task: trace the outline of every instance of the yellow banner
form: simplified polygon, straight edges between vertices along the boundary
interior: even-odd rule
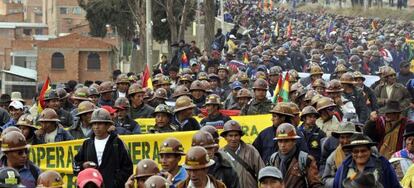
[[[409,44],[412,48],[410,49],[414,49],[414,40],[406,40],[407,44]],[[410,64],[410,69],[413,73],[414,71],[414,59],[413,59]]]
[[[31,146],[30,159],[44,171],[50,169],[60,172],[68,188],[76,188],[76,177],[74,177],[72,170],[72,165],[74,157],[81,146],[84,140],[74,140],[71,141]],[[197,131],[191,131],[189,132],[179,132],[156,134],[124,135],[126,136],[119,136],[125,143],[129,150],[130,156],[134,165],[136,165],[140,160],[149,158],[159,162],[159,147],[162,141],[170,137],[174,137],[178,139],[182,142],[185,151],[187,151],[191,146],[192,135]],[[264,129],[272,125],[270,113],[265,115],[247,116],[233,116],[232,119],[238,121],[242,126],[243,131],[246,135],[241,138],[247,143],[252,143],[258,134]],[[137,119],[137,121],[141,127],[141,131],[145,132],[154,126],[155,119]],[[222,137],[220,140],[220,146],[222,147],[227,144]],[[183,157],[181,162],[185,162]],[[196,119],[200,122],[201,119]]]

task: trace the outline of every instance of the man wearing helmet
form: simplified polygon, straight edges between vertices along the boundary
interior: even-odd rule
[[[92,132],[92,129],[90,124],[91,116],[93,111],[96,107],[92,102],[86,101],[82,101],[78,106],[78,111],[76,115],[79,118],[76,118],[73,125],[70,129],[69,131],[72,136],[76,139],[81,139],[89,137]]]
[[[39,176],[36,188],[47,188],[51,187],[56,188],[63,188],[64,186],[64,184],[63,179],[59,173],[53,170],[47,170],[49,171],[42,172]]]
[[[250,115],[263,114],[267,113],[271,110],[272,106],[272,102],[268,99],[266,97],[266,93],[268,89],[268,84],[266,80],[259,78],[254,82],[253,86],[254,96],[253,100],[249,101],[249,103],[241,110],[241,114],[244,115]]]
[[[210,125],[211,125],[219,129],[221,129],[225,123],[232,119],[228,116],[224,115],[219,111],[221,105],[220,98],[219,96],[215,94],[212,94],[207,97],[207,102],[206,100],[205,106],[207,110],[207,117],[203,118],[200,123],[201,126]]]
[[[120,74],[116,79],[116,90],[117,88],[115,95],[116,96],[115,98],[123,97],[127,97],[127,92],[130,85],[130,83],[127,75],[125,74]]]
[[[57,114],[54,110],[50,108],[47,108],[43,110],[39,116],[38,122],[40,123],[41,127],[37,132],[36,130],[36,138],[34,142],[42,144],[43,143],[48,143],[72,140],[74,139],[72,135],[60,125],[60,121]]]
[[[21,182],[21,177],[18,171],[12,168],[7,167],[5,168],[1,168],[0,171],[0,187],[20,188],[24,188],[27,186],[22,185]]]
[[[228,160],[222,156],[222,153],[218,152],[218,144],[214,140],[213,136],[208,132],[200,130],[193,135],[192,142],[192,146],[200,146],[206,149],[209,157],[215,161],[215,164],[209,167],[209,174],[213,176],[218,180],[223,182],[228,188],[239,188],[239,180],[237,174]]]
[[[178,188],[195,187],[201,187],[222,188],[226,188],[225,184],[217,180],[212,176],[208,174],[208,170],[210,166],[214,165],[214,160],[210,159],[208,155],[206,150],[202,147],[198,146],[195,146],[190,149],[186,155],[186,159],[183,166],[187,171],[188,175],[186,179],[178,183],[176,187]]]
[[[193,115],[193,111],[196,106],[188,96],[180,96],[176,101],[176,105],[174,110],[173,123],[174,124],[178,126],[178,131],[184,131],[199,130],[200,126],[197,120],[192,117]]]
[[[170,176],[171,174],[172,180],[172,184],[175,186],[181,181],[185,180],[186,176],[187,178],[187,173],[184,167],[183,167],[179,164],[183,155],[185,155],[183,146],[179,140],[173,137],[165,139],[160,147],[160,153],[159,151],[160,159],[160,163],[163,171],[168,172]]]
[[[143,100],[145,93],[145,92],[139,84],[133,84],[129,87],[128,94],[129,98],[131,102],[131,107],[129,111],[132,119],[141,118],[147,118],[152,117],[153,111],[154,113],[154,108],[153,108],[147,104],[145,104]]]
[[[141,132],[140,127],[136,121],[132,120],[128,112],[129,112],[130,104],[127,98],[123,97],[118,97],[120,98],[116,99],[114,107],[117,111],[116,113],[116,117],[114,119],[115,127],[120,127],[124,128],[131,134],[140,134]]]
[[[61,108],[61,104],[58,96],[56,90],[54,90],[52,89],[45,94],[45,98],[44,100],[47,108],[50,108],[54,110],[57,114],[60,122],[64,127],[68,127],[72,126],[73,122],[73,118],[71,114]]]
[[[173,119],[173,113],[170,107],[164,104],[161,104],[156,107],[153,115],[155,116],[155,123],[154,128],[152,128],[147,132],[152,133],[156,133],[173,132],[177,130],[178,129],[177,125],[172,124]]]
[[[5,154],[0,160],[0,168],[5,168],[9,167],[17,170],[20,175],[20,179],[22,184],[28,187],[35,187],[38,177],[41,172],[39,168],[33,164],[33,162],[29,160],[29,147],[23,134],[19,132],[15,131],[11,131],[2,136],[1,141],[2,139],[2,144],[1,151]]]
[[[111,81],[106,81],[101,83],[98,90],[100,95],[99,102],[98,101],[99,106],[105,106],[105,105],[109,106],[113,106],[114,102],[114,100],[113,85]]]
[[[224,137],[227,143],[227,145],[220,150],[226,153],[232,162],[237,173],[240,181],[240,188],[252,188],[257,187],[257,175],[260,169],[264,167],[265,165],[259,153],[252,145],[244,143],[241,138],[244,134],[240,125],[237,121],[231,120],[226,122],[223,129],[224,129],[220,136]]]
[[[284,184],[290,187],[321,187],[322,185],[319,179],[318,173],[318,169],[316,161],[312,156],[305,152],[299,150],[296,146],[296,142],[300,137],[296,134],[296,130],[294,126],[288,123],[283,123],[277,128],[276,132],[276,136],[274,139],[279,147],[279,151],[273,154],[270,159],[270,164],[280,169],[284,178]]]
[[[396,82],[396,72],[390,67],[388,67],[384,70],[382,75],[385,81],[385,85],[378,85],[375,89],[374,91],[377,97],[379,107],[384,107],[387,102],[387,101],[392,100],[399,101],[402,108],[405,109],[410,106],[411,100],[411,96],[405,86]]]
[[[109,127],[114,124],[112,120],[109,112],[104,109],[98,108],[92,114],[91,121],[93,133],[90,138],[85,140],[74,159],[73,168],[74,174],[77,174],[84,169],[92,167],[97,168],[104,178],[104,183],[106,187],[122,188],[130,176],[133,172],[133,165],[124,143],[117,135],[108,131]]]

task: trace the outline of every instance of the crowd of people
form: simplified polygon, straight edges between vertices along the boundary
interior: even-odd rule
[[[167,187],[252,188],[256,187],[289,188],[316,187],[342,188],[365,187],[413,187],[414,159],[414,75],[409,69],[414,56],[414,51],[408,42],[414,37],[414,25],[409,22],[341,16],[322,13],[302,13],[276,8],[266,12],[259,10],[240,15],[236,22],[247,28],[243,32],[238,24],[226,34],[219,28],[211,47],[211,53],[199,49],[194,41],[189,45],[183,40],[171,46],[174,52],[170,59],[163,55],[162,61],[153,67],[152,88],[142,84],[148,79],[142,74],[114,72],[112,80],[78,82],[72,81],[61,84],[41,95],[43,84],[38,84],[38,95],[33,106],[27,105],[19,92],[0,95],[1,146],[0,171],[0,186],[53,187],[64,187],[60,174],[51,170],[43,172],[28,158],[30,145],[58,142],[86,138],[73,160],[73,171],[77,178],[77,187],[101,187],[148,187],[155,188]],[[180,131],[196,131],[192,138],[191,148],[185,148],[179,139],[171,137],[159,144],[159,162],[148,159],[140,160],[135,169],[125,144],[117,135],[168,133]],[[242,115],[271,114],[272,124],[260,132],[252,144],[243,142],[244,133],[239,121],[232,120],[230,115]],[[280,94],[276,92],[282,78],[286,78],[289,86],[287,101],[271,100]],[[141,118],[156,118],[154,127],[144,132],[135,120]],[[374,84],[366,85],[366,78],[378,78]],[[235,14],[244,10],[238,7],[229,10]],[[219,142],[224,140],[226,146],[220,147]],[[193,117],[202,117],[200,123]],[[182,157],[186,158],[184,164],[180,163]]]

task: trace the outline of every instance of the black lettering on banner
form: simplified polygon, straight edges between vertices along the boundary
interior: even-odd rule
[[[150,146],[149,142],[142,142],[142,159],[149,159],[150,157],[149,152],[150,154]]]
[[[258,135],[258,131],[256,125],[252,125],[254,126],[250,126],[252,127],[250,133],[249,137],[250,136],[257,136]]]
[[[73,161],[73,157],[72,146],[69,145],[68,148],[68,156],[67,161],[66,168],[69,168],[69,165],[72,165]]]
[[[140,155],[141,151],[139,150],[140,144],[141,146],[140,142],[133,142],[128,144],[130,149],[129,148],[131,155],[131,157],[133,164],[137,164],[139,162],[139,158],[138,160],[137,156]]]
[[[242,130],[245,135],[243,136],[249,136],[249,126],[243,125],[242,126]]]
[[[53,147],[47,147],[46,150],[46,167],[49,168],[56,168],[56,164],[51,161],[54,161],[56,158],[55,154],[54,151],[55,153],[55,148]]]
[[[63,147],[56,147],[56,158],[57,164],[56,168],[65,168],[66,164],[65,166],[64,159],[64,151]]]
[[[155,141],[153,147],[153,155],[152,159],[158,163],[159,163],[159,152],[158,143],[159,142]]]
[[[37,159],[36,163],[39,167],[41,163],[41,162],[45,157],[45,148],[41,147],[36,148],[37,150]]]
[[[64,182],[65,182],[65,187],[68,188],[76,188],[76,181],[77,179],[75,175],[71,174],[60,173]]]

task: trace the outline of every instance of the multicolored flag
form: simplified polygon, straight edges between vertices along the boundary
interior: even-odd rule
[[[329,37],[329,35],[333,30],[334,32],[334,29],[335,21],[330,20],[329,26],[328,27],[326,31],[326,35],[328,35]]]
[[[279,74],[279,78],[277,84],[273,93],[272,102],[272,103],[276,103],[278,100],[279,93],[282,87],[283,77],[282,73],[280,76]]]
[[[249,63],[249,59],[248,52],[244,52],[243,55],[243,62],[244,64],[248,64]]]
[[[149,70],[149,66],[147,63],[144,71],[143,74],[142,84],[142,88],[148,88],[153,89],[152,81],[151,77],[150,68]]]
[[[190,67],[188,59],[186,54],[183,50],[183,52],[181,56],[180,72],[185,68],[186,68]]]
[[[49,76],[48,76],[45,82],[42,87],[42,88],[38,97],[37,108],[39,114],[41,113],[46,106],[45,102],[44,98],[45,100],[45,94],[51,89],[50,84],[50,80]]]
[[[284,83],[283,81],[283,86],[278,95],[278,102],[289,102],[289,90],[290,86],[289,79],[289,72],[287,72],[285,76]]]
[[[378,25],[377,21],[373,20],[371,23],[371,26],[373,30],[377,30],[378,29]]]
[[[288,26],[287,25],[286,36],[290,38],[292,35],[292,23],[290,19]]]

